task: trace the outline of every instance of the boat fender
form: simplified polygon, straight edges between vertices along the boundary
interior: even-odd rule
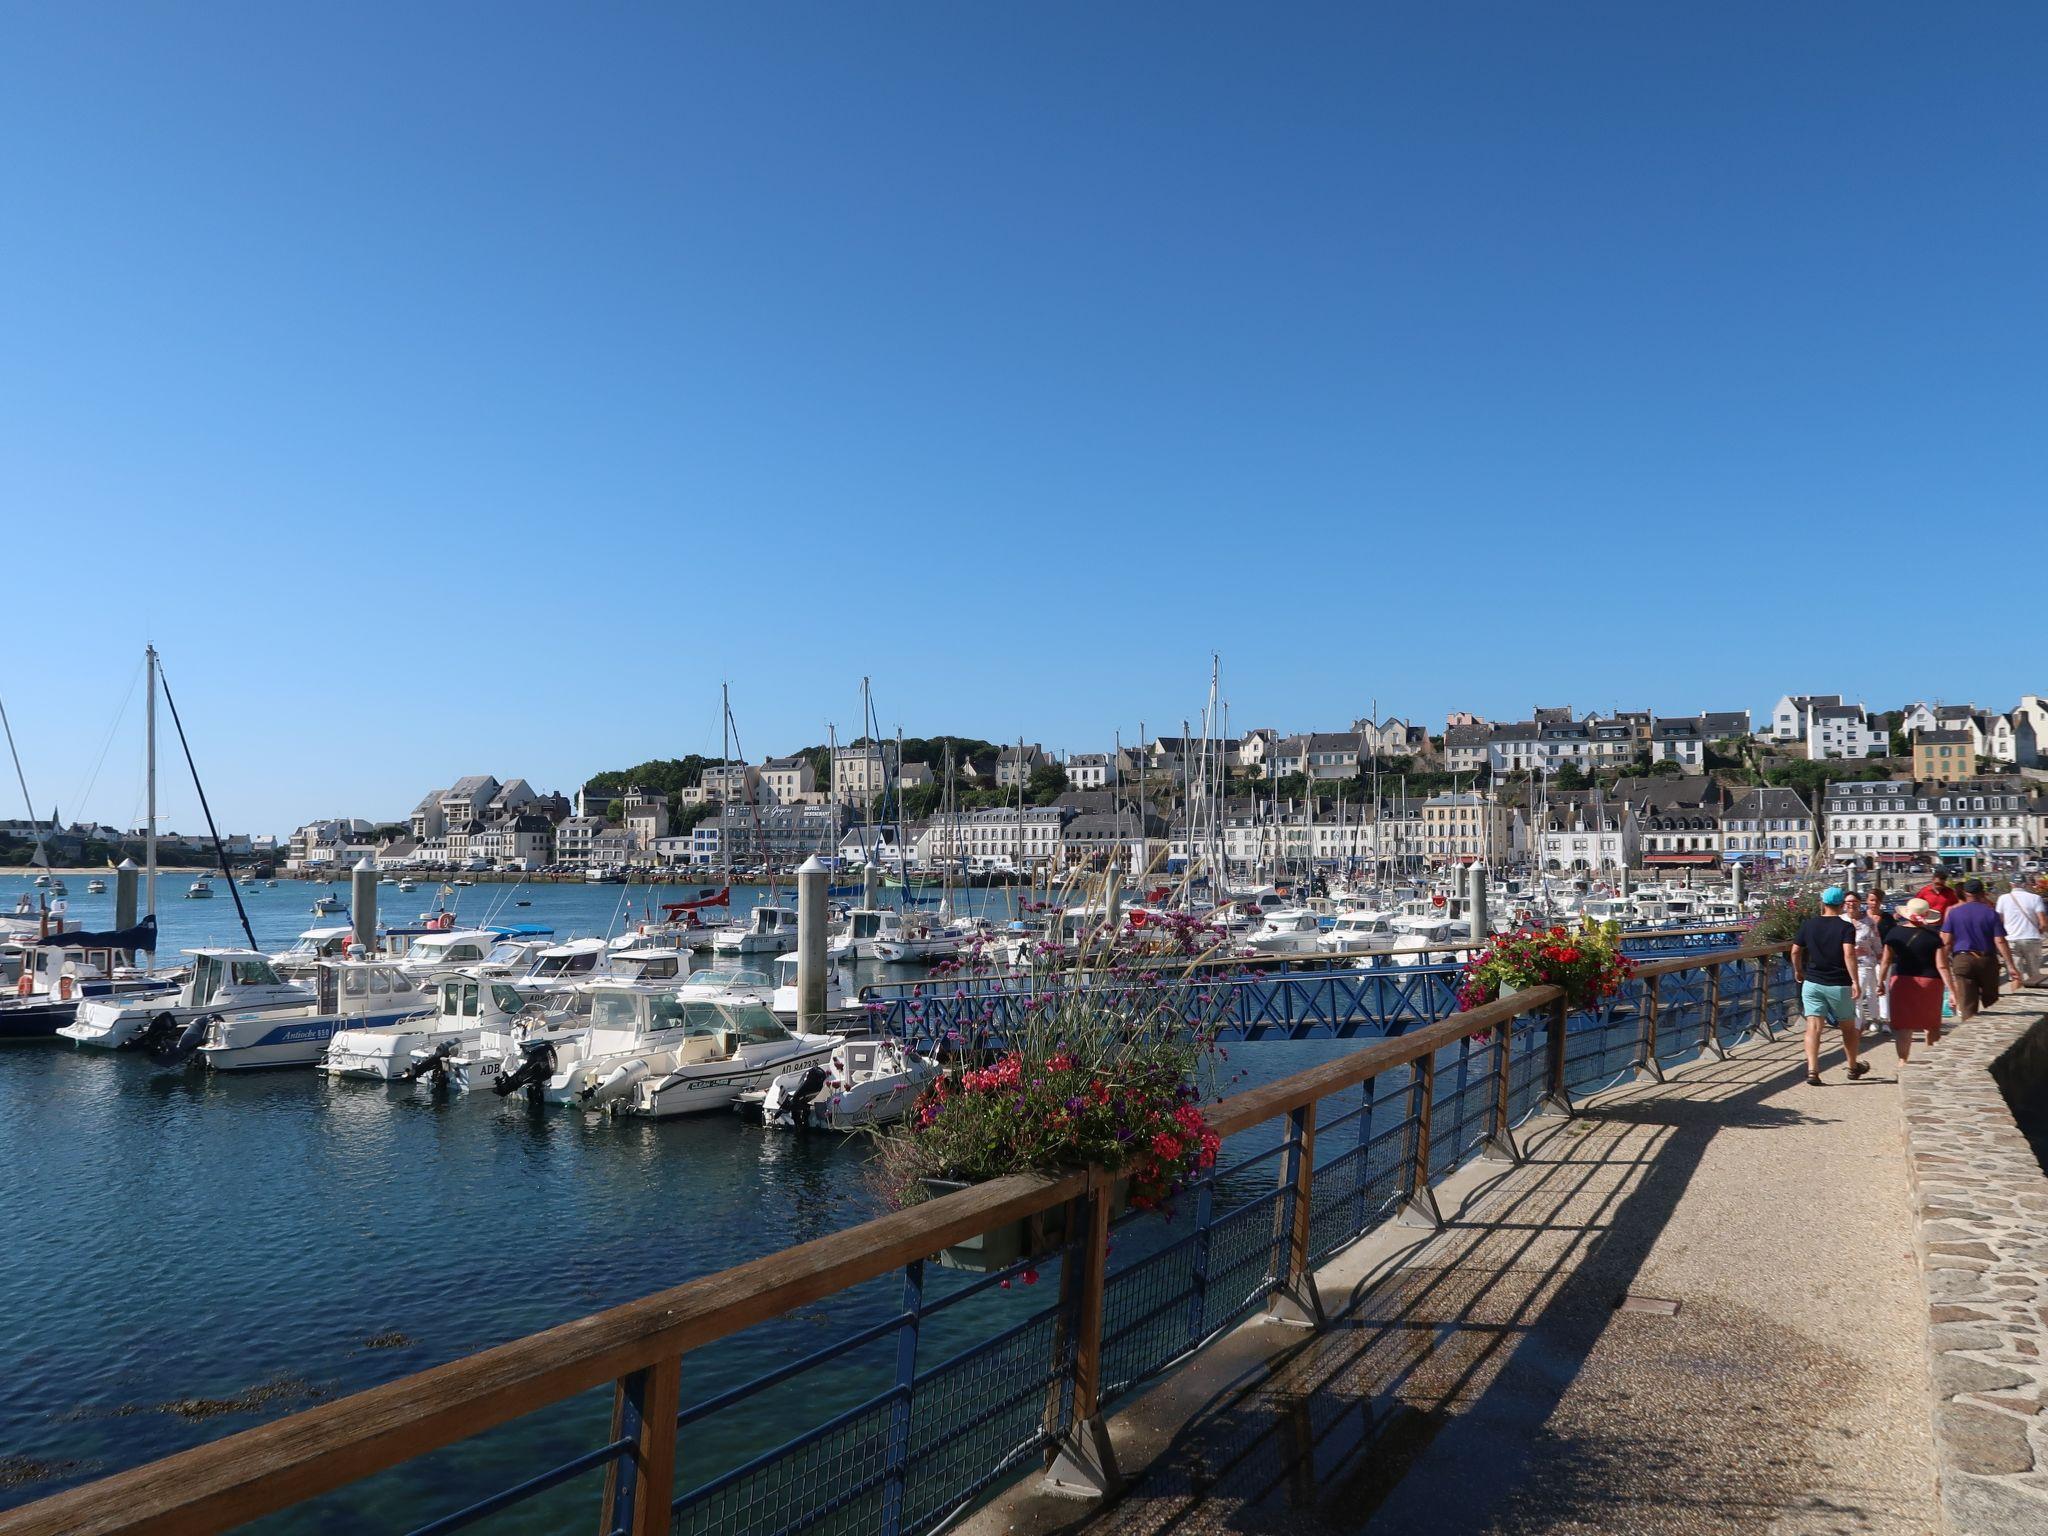
[[[594,1107],[607,1103],[623,1095],[649,1074],[649,1067],[644,1059],[636,1058],[618,1066],[602,1080],[584,1089],[581,1095],[583,1102]]]
[[[33,986],[32,975],[25,970],[19,978],[16,987],[16,995],[20,997],[26,997],[31,994]]]

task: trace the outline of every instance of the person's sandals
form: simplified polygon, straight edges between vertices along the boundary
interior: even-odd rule
[[[1858,1079],[1868,1074],[1870,1070],[1868,1062],[1859,1062],[1848,1069],[1847,1075],[1851,1080]]]
[[[1809,1074],[1807,1078],[1807,1085],[1814,1087],[1826,1086],[1821,1076],[1817,1074]]]

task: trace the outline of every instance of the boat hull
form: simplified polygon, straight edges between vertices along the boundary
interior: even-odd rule
[[[629,1113],[651,1118],[670,1118],[691,1114],[730,1110],[743,1092],[766,1088],[776,1077],[827,1061],[838,1042],[820,1037],[799,1052],[779,1054],[771,1062],[727,1061],[693,1064],[640,1084],[625,1107]]]

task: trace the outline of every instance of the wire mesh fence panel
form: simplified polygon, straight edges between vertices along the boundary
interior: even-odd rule
[[[1071,1353],[1062,1348],[1058,1305],[1054,1303],[995,1338],[975,1345],[917,1377],[911,1405],[907,1463],[902,1503],[902,1528],[913,1533],[932,1529],[1003,1476],[1029,1464],[1068,1427],[1071,1404]]]
[[[1435,1076],[1436,1092],[1432,1111],[1430,1177],[1433,1182],[1449,1173],[1477,1152],[1491,1130],[1498,1090],[1493,1073],[1498,1057],[1490,1032],[1476,1037],[1468,1037],[1439,1054]]]
[[[1567,1025],[1565,1081],[1568,1091],[1575,1094],[1590,1094],[1627,1081],[1633,1076],[1638,1054],[1641,1020],[1636,1004],[1625,993],[1604,1007],[1572,1015]]]
[[[679,1536],[791,1536],[800,1531],[823,1536],[855,1536],[882,1528],[892,1433],[900,1391],[892,1389],[727,1475],[684,1495],[677,1503],[671,1529]],[[679,1452],[687,1461],[689,1444],[686,1433]]]
[[[1547,1021],[1542,1014],[1528,1014],[1516,1018],[1510,1054],[1509,1122],[1511,1126],[1520,1124],[1539,1109],[1547,1084]]]
[[[1235,1209],[1219,1214],[1208,1228],[1207,1273],[1200,1314],[1200,1334],[1205,1337],[1256,1307],[1268,1297],[1284,1269],[1283,1226],[1277,1217],[1286,1192],[1275,1188]]]
[[[1666,974],[1658,978],[1659,1002],[1657,1060],[1663,1066],[1680,1065],[1696,1058],[1702,1051],[1702,1036],[1706,1021],[1706,981],[1704,971],[1685,971]]]
[[[1406,1186],[1411,1161],[1407,1153],[1407,1127],[1397,1122],[1361,1145],[1353,1145],[1326,1161],[1319,1157],[1311,1182],[1309,1248],[1311,1260],[1318,1263],[1387,1220],[1393,1213]]]
[[[1104,1287],[1101,1365],[1104,1396],[1152,1376],[1201,1341],[1200,1293],[1205,1282],[1201,1259],[1209,1229],[1198,1229],[1108,1276]]]

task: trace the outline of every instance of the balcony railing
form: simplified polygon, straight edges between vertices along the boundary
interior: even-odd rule
[[[1573,1097],[1769,1035],[1794,998],[1784,944],[1646,962],[1620,996],[1596,1012],[1567,1013],[1557,989],[1536,987],[1212,1104],[1208,1118],[1226,1138],[1222,1163],[1181,1196],[1177,1215],[1113,1214],[1113,1180],[1099,1170],[1001,1178],[53,1496],[0,1516],[4,1536],[211,1532],[304,1504],[304,1528],[366,1529],[378,1524],[367,1480],[433,1463],[396,1501],[411,1512],[440,1500],[446,1511],[412,1528],[436,1536],[501,1516],[546,1529],[581,1528],[596,1501],[600,1531],[773,1534],[932,1531],[997,1485],[1041,1468],[1064,1484],[1102,1491],[1115,1485],[1103,1411],[1257,1310],[1296,1324],[1323,1319],[1313,1273],[1320,1261],[1388,1221],[1437,1224],[1433,1185],[1473,1158],[1516,1158],[1515,1128],[1536,1112],[1573,1113]],[[724,1387],[700,1363],[758,1330],[855,1296],[865,1301],[859,1323],[828,1342],[776,1348],[777,1364]],[[1063,1218],[1056,1253],[987,1276],[930,1265],[931,1255],[1019,1220]],[[576,1404],[585,1447],[545,1464],[492,1447],[491,1433],[530,1415]],[[786,1430],[739,1441],[723,1430],[736,1410],[767,1406]],[[479,1486],[479,1466],[500,1469],[495,1486]]]

